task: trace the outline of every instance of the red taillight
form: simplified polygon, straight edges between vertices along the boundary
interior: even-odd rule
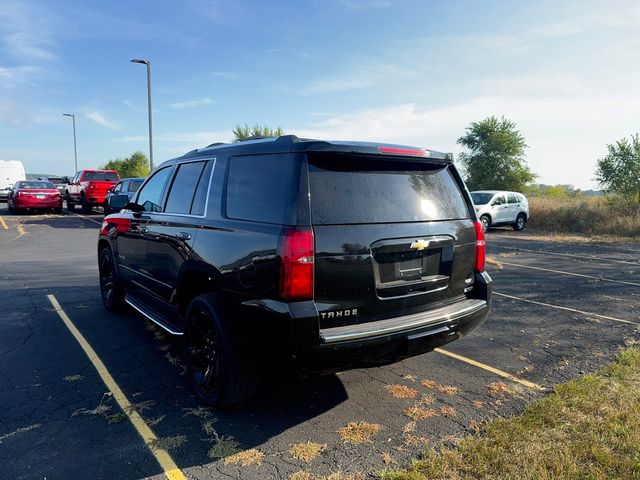
[[[100,234],[104,235],[108,235],[114,227],[118,233],[125,233],[129,231],[131,222],[129,218],[121,218],[115,217],[111,218],[107,217],[103,220],[101,228]]]
[[[430,156],[430,152],[426,150],[420,149],[413,149],[393,147],[385,147],[383,146],[379,148],[380,153],[389,154],[402,155],[415,156],[426,157]]]
[[[474,268],[475,272],[479,273],[485,271],[486,250],[486,246],[482,223],[479,221],[474,222],[476,237],[476,256]]]
[[[286,229],[281,237],[280,254],[281,258],[280,279],[280,296],[287,300],[297,300],[312,299],[314,291],[314,239],[313,232],[309,229],[302,230],[296,229]]]

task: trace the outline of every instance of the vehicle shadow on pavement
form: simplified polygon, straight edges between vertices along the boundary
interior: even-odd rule
[[[7,315],[17,320],[0,323],[1,342],[3,390],[0,394],[3,424],[14,430],[28,424],[42,424],[36,438],[46,431],[47,439],[38,440],[37,454],[48,461],[35,461],[35,453],[20,457],[11,445],[24,448],[23,442],[3,445],[11,461],[13,473],[25,472],[29,461],[30,473],[56,478],[51,466],[58,472],[94,472],[97,476],[130,478],[159,473],[144,444],[114,400],[84,353],[47,299],[47,294],[53,294],[73,323],[90,344],[132,404],[132,409],[140,414],[181,468],[212,463],[236,452],[256,447],[298,425],[312,420],[347,400],[347,393],[339,377],[335,375],[303,380],[295,380],[270,373],[254,398],[234,408],[215,410],[203,407],[193,393],[181,359],[181,342],[133,312],[114,314],[104,311],[96,285],[80,288],[46,288],[5,290],[0,295],[0,300],[12,306]],[[74,438],[79,450],[84,450],[82,461],[70,468],[64,467],[70,461],[60,446],[68,443]],[[129,465],[109,465],[110,453],[104,449],[107,444],[136,460]],[[27,389],[19,389],[20,385],[37,385],[37,398]],[[57,438],[59,424],[64,424],[64,438]],[[291,439],[287,438],[281,441],[288,446]]]
[[[44,226],[59,229],[88,229],[99,230],[101,218],[90,218],[96,222],[90,221],[82,217],[67,215],[53,215],[45,217],[40,215],[20,214],[19,215],[11,214],[4,218],[8,220],[18,220],[22,226],[26,227],[31,226]]]

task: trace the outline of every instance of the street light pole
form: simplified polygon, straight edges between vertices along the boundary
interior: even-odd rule
[[[74,176],[78,169],[77,146],[76,135],[76,133],[75,114],[64,113],[63,116],[67,116],[72,118],[73,132],[74,147],[75,165],[75,169]]]
[[[149,60],[139,59],[132,59],[131,62],[133,63],[137,63],[146,65],[147,71],[148,114],[149,140],[149,157],[150,171],[154,170],[153,169],[153,152],[152,129],[152,111],[151,88],[151,69]]]

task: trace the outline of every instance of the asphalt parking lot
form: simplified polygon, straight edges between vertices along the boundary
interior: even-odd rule
[[[403,465],[427,445],[452,444],[488,419],[516,414],[529,402],[552,390],[554,385],[595,369],[611,360],[620,348],[640,341],[640,245],[582,245],[522,239],[504,230],[488,233],[489,270],[495,282],[494,310],[486,323],[469,336],[442,349],[386,367],[350,371],[324,378],[297,382],[268,380],[254,400],[233,410],[213,411],[200,408],[184,375],[177,342],[134,313],[115,315],[103,310],[98,288],[95,246],[101,215],[10,215],[0,203],[0,463],[5,478],[183,478],[286,478],[302,470],[318,476],[337,472],[361,479],[386,466]],[[117,405],[113,389],[106,384],[63,317],[78,330],[130,403],[125,412]],[[157,451],[166,452],[178,469],[166,472],[157,461]],[[155,436],[144,441],[130,418],[140,419]],[[349,422],[367,422],[348,428]]]

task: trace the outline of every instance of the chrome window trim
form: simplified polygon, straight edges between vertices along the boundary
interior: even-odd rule
[[[178,167],[184,164],[191,163],[213,161],[213,163],[209,178],[209,182],[207,188],[207,192],[206,196],[204,214],[202,215],[186,214],[182,213],[158,212],[151,212],[155,215],[164,216],[175,216],[193,218],[203,219],[207,217],[210,193],[214,171],[215,171],[217,157],[213,157],[211,158],[198,158],[174,164],[174,169],[180,168]],[[167,198],[170,193],[170,189],[167,193]]]

